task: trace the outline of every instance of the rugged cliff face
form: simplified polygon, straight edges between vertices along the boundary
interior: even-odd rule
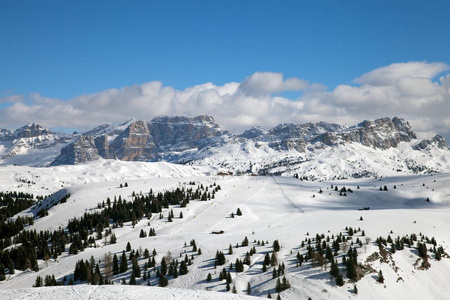
[[[61,149],[61,153],[52,163],[52,165],[71,164],[75,164],[93,160],[97,160],[103,157],[99,155],[95,145],[94,138],[89,136],[80,136],[77,141],[66,146]]]
[[[435,145],[437,148],[442,149],[448,149],[448,145],[446,141],[442,136],[438,135],[437,135],[431,139],[422,140],[422,141],[413,148],[416,150],[423,150],[428,148],[432,145]]]
[[[240,137],[253,140],[254,141],[267,142],[269,147],[276,150],[295,150],[299,152],[304,152],[309,142],[319,135],[325,132],[337,131],[342,130],[343,126],[336,124],[331,124],[323,122],[316,123],[296,124],[281,124],[268,131],[266,131],[260,127],[255,127],[244,132]]]
[[[36,166],[48,165],[49,162],[43,160],[54,158],[57,150],[59,152],[61,148],[69,143],[74,141],[74,136],[63,133],[52,132],[35,123],[31,123],[13,131],[2,129],[0,131],[0,159],[5,163],[24,164]],[[44,159],[35,159],[36,154],[39,157],[44,157]]]
[[[75,143],[66,147],[59,157],[51,165],[68,164],[74,164],[86,161],[86,160],[102,158],[113,158],[128,161],[153,161],[158,160],[165,156],[191,149],[198,149],[207,146],[215,145],[220,142],[220,137],[229,134],[218,126],[212,117],[208,116],[199,116],[194,118],[184,117],[159,117],[154,119],[150,122],[146,122],[142,120],[131,120],[126,123],[116,127],[112,127],[105,125],[100,126],[86,133]]]
[[[393,147],[397,147],[400,142],[408,142],[416,138],[416,135],[411,128],[408,122],[399,118],[381,118],[374,121],[364,121],[355,126],[350,127],[339,131],[330,131],[316,137],[313,141],[315,147],[331,146],[344,143],[359,143],[365,146],[382,149],[387,149]]]
[[[145,121],[136,121],[128,126],[110,145],[109,150],[109,156],[115,158],[127,161],[149,160],[153,160],[157,154],[157,150],[149,130],[148,125]]]
[[[437,160],[444,160],[449,150],[444,138],[437,136],[429,140],[418,141],[408,122],[400,118],[382,118],[372,121],[364,121],[352,127],[322,122],[299,124],[281,124],[269,130],[258,127],[251,128],[240,135],[233,135],[224,130],[209,115],[196,117],[158,117],[149,122],[141,120],[131,120],[116,126],[104,124],[84,133],[65,134],[52,132],[36,124],[30,124],[14,131],[0,129],[0,161],[4,164],[22,164],[36,166],[75,164],[98,159],[116,159],[128,161],[165,161],[184,164],[185,163],[204,164],[221,168],[227,167],[253,173],[266,168],[269,173],[277,174],[304,162],[318,159],[323,151],[332,153],[335,148],[339,148],[339,155],[355,156],[353,151],[382,150],[399,147],[400,143],[405,142],[410,152],[407,157],[399,158],[395,161],[407,160],[411,169],[426,170],[412,166],[411,156],[435,155]],[[436,168],[444,164],[436,162]],[[396,169],[405,168],[406,164]],[[435,167],[429,167],[431,172]]]

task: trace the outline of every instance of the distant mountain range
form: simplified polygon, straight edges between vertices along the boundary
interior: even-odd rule
[[[178,117],[157,117],[149,122],[142,120],[131,120],[116,126],[104,124],[86,132],[69,134],[51,131],[33,123],[13,131],[0,129],[0,160],[2,164],[13,164],[33,166],[54,166],[80,163],[101,159],[117,159],[125,161],[165,161],[174,163],[207,166],[216,171],[226,171],[259,174],[281,174],[290,175],[296,173],[317,177],[363,176],[369,174],[419,173],[448,171],[450,163],[448,158],[450,154],[446,140],[438,135],[428,140],[418,140],[409,123],[401,118],[382,118],[372,121],[364,121],[354,126],[346,126],[322,122],[299,124],[281,124],[269,130],[258,127],[251,128],[240,135],[235,135],[221,129],[212,116]]]

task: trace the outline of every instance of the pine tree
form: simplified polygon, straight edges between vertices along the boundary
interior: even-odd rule
[[[276,292],[280,293],[282,291],[282,287],[280,279],[278,278],[276,282],[276,286],[275,288]]]
[[[185,261],[182,261],[180,265],[179,271],[180,275],[184,275],[188,273],[188,269]]]
[[[330,275],[333,277],[337,278],[340,272],[339,271],[339,267],[335,260],[333,259],[331,263],[330,271]]]
[[[357,277],[356,269],[353,257],[350,257],[347,262],[346,267],[346,272],[347,278],[352,279],[350,280],[355,280]]]
[[[36,280],[35,281],[35,285],[34,283],[33,287],[42,287],[43,285],[43,281],[41,276],[37,276]]]
[[[167,266],[166,261],[164,256],[161,261],[161,264],[160,271],[162,275],[166,275],[167,273]]]
[[[343,286],[344,284],[344,280],[342,274],[340,274],[340,272],[336,278],[336,284],[339,286]]]
[[[250,282],[248,282],[247,289],[247,294],[250,295],[251,293],[251,287]]]
[[[377,281],[380,283],[384,283],[384,277],[381,270],[378,272],[378,277]]]
[[[136,281],[134,273],[132,271],[130,281],[129,280],[129,285],[136,285]]]
[[[1,262],[0,265],[0,281],[4,281],[6,278],[6,274],[4,265]]]
[[[206,282],[210,282],[212,279],[211,273],[208,273],[206,280]]]
[[[274,252],[278,252],[280,250],[280,246],[278,240],[275,240],[273,243],[273,250]]]
[[[159,286],[162,287],[166,287],[168,285],[168,281],[166,277],[164,276],[166,275],[160,274],[159,279]]]
[[[127,259],[125,253],[122,253],[122,255],[120,265],[120,273],[123,273],[127,271],[128,270],[128,266]]]
[[[112,234],[110,238],[110,244],[115,244],[117,241],[117,239],[115,235],[116,234]]]

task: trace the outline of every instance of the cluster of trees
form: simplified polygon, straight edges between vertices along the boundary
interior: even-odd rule
[[[95,285],[112,284],[112,282],[108,280],[105,272],[109,267],[110,269],[111,259],[109,254],[109,266],[104,268],[103,275],[100,269],[99,263],[95,261],[94,257],[91,256],[90,260],[80,260],[76,263],[74,272],[73,281],[89,282],[91,284]],[[106,259],[104,264],[107,264]],[[70,282],[71,285],[74,282]]]
[[[31,194],[20,192],[0,192],[0,207],[3,207],[0,210],[0,250],[9,247],[14,242],[10,239],[24,229],[24,227],[28,225],[32,225],[34,221],[32,217],[19,217],[14,220],[7,220],[16,214],[21,211],[28,208],[34,204],[34,198],[33,194]]]
[[[159,286],[164,287],[168,285],[170,277],[175,278],[189,273],[188,266],[192,264],[193,254],[190,260],[187,255],[180,261],[177,259],[173,259],[170,252],[163,256],[159,265],[156,262],[155,258],[157,254],[155,248],[151,254],[147,248],[140,253],[139,250],[132,249],[129,241],[125,249],[119,257],[116,253],[111,259],[111,252],[104,255],[104,267],[100,269],[100,265],[95,261],[93,257],[89,260],[79,260],[75,267],[73,281],[86,282],[93,284],[112,284],[112,276],[127,274],[131,267],[128,284],[136,286],[138,278],[142,278],[142,281],[150,285],[151,271],[155,272],[154,277],[158,278],[157,282]],[[127,284],[124,276],[122,276],[122,284]],[[202,254],[199,248],[197,253]],[[144,263],[142,267],[142,260]]]
[[[45,281],[43,280],[41,276],[37,276],[35,283],[33,286],[34,287],[38,287],[47,286],[45,287],[52,286],[59,286],[64,284],[63,282],[59,281],[57,281],[54,275],[46,275],[45,277]]]
[[[0,209],[0,221],[5,222],[8,218],[13,216],[19,212],[33,205],[34,203],[34,198],[33,194],[26,193],[20,192],[0,192],[0,205],[3,209]]]
[[[279,293],[290,288],[291,286],[289,282],[284,275],[282,281],[280,281],[280,278],[277,279],[276,284],[275,290]]]
[[[69,220],[67,226],[67,231],[61,230],[35,232],[24,230],[24,226],[33,224],[33,217],[18,217],[13,222],[6,219],[34,204],[33,195],[31,194],[12,192],[0,192],[0,205],[4,206],[0,213],[0,251],[0,273],[0,281],[6,279],[6,273],[14,274],[16,269],[21,270],[31,269],[35,271],[39,270],[37,259],[47,260],[51,258],[55,259],[68,249],[69,254],[76,254],[88,247],[96,246],[93,234],[96,233],[96,239],[102,239],[105,235],[105,244],[107,236],[111,235],[110,243],[116,243],[116,238],[110,226],[112,221],[113,227],[120,226],[129,221],[136,222],[145,216],[150,217],[152,213],[157,212],[174,204],[185,205],[192,199],[199,199],[206,194],[206,198],[213,197],[208,191],[208,187],[204,188],[202,184],[197,190],[180,188],[173,191],[167,191],[155,195],[151,189],[147,196],[134,194],[134,201],[122,200],[120,196],[112,202],[109,198],[98,206],[102,210],[92,213],[85,213],[82,217]],[[65,202],[69,199],[70,193],[61,198],[45,204],[41,201],[35,208],[45,215],[49,206]],[[210,185],[214,195],[221,187],[215,184]],[[152,227],[149,232],[150,237],[156,234]],[[17,245],[7,250],[2,250],[12,245]]]
[[[398,236],[394,240],[389,234],[386,239],[380,236],[375,240],[379,247],[383,246],[386,247],[390,246],[390,250],[393,254],[394,252],[403,250],[406,245],[409,249],[416,245],[419,257],[426,259],[429,251],[435,255],[435,260],[440,260],[445,252],[444,251],[442,245],[438,246],[435,237],[430,238],[419,233],[419,236],[414,233],[410,235],[401,236],[403,237]],[[430,246],[427,249],[427,243]]]
[[[49,231],[40,231],[38,234],[35,229],[34,231],[23,230],[14,237],[13,242],[16,246],[6,250],[0,251],[0,280],[4,280],[4,272],[7,267],[9,274],[14,274],[16,269],[19,270],[23,270],[30,269],[37,272],[39,269],[37,260],[41,259],[46,261],[51,258],[55,259],[64,252],[66,251],[65,245],[70,241],[72,236],[70,236],[60,228],[59,230]]]
[[[48,210],[52,207],[57,205],[60,203],[65,203],[70,197],[70,193],[62,197],[63,198],[57,199],[53,198],[52,200],[48,199],[46,202],[42,201],[39,201],[36,206],[35,211],[36,217],[43,217],[48,215]],[[43,199],[41,198],[41,200],[45,200]]]

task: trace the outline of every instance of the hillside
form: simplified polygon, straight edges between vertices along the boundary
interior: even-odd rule
[[[168,262],[177,259],[181,262],[187,260],[188,274],[167,275],[168,285],[163,297],[178,299],[202,291],[198,299],[218,299],[204,291],[213,291],[232,296],[231,291],[227,291],[226,280],[219,279],[224,267],[231,278],[229,287],[241,295],[247,294],[248,283],[251,287],[251,295],[266,298],[268,293],[277,298],[276,281],[286,278],[291,286],[280,293],[281,299],[342,299],[346,298],[371,299],[423,298],[444,299],[450,292],[445,280],[450,266],[449,251],[448,216],[450,212],[450,174],[408,175],[372,178],[319,181],[283,177],[206,175],[187,166],[177,170],[178,165],[107,161],[49,168],[58,173],[45,173],[46,169],[23,167],[22,175],[34,176],[42,171],[42,182],[52,182],[50,176],[57,180],[57,184],[50,184],[49,192],[56,194],[40,202],[39,208],[48,207],[48,215],[37,218],[26,230],[55,230],[66,228],[68,221],[90,213],[101,213],[102,203],[119,198],[131,203],[134,194],[147,197],[151,188],[153,193],[173,191],[177,188],[214,192],[214,199],[202,201],[193,197],[185,207],[181,204],[172,204],[149,217],[125,222],[116,228],[113,221],[108,225],[118,242],[110,244],[110,235],[99,238],[97,233],[88,234],[94,241],[76,254],[69,254],[70,242],[56,259],[38,259],[38,272],[17,270],[0,283],[0,288],[6,297],[14,298],[14,292],[26,295],[65,294],[70,296],[86,289],[94,295],[142,295],[149,295],[144,286],[130,294],[119,286],[124,279],[127,285],[132,277],[132,261],[128,260],[128,270],[110,277],[114,285],[110,290],[106,287],[85,286],[86,281],[76,279],[74,288],[23,290],[35,284],[37,276],[54,275],[57,281],[74,279],[75,266],[80,259],[99,261],[100,274],[105,275],[105,252],[120,257],[124,249],[127,257],[136,250],[142,255],[135,260],[141,271],[141,277],[136,277],[136,284],[156,286],[163,257],[171,257]],[[331,265],[317,258],[318,244],[332,247],[338,238],[339,249],[334,255],[345,283],[341,288],[329,273]],[[356,279],[350,279],[342,260],[344,256],[349,259],[348,249],[357,253],[358,270]],[[275,240],[280,245],[276,264],[263,271],[265,256],[274,252]],[[145,265],[152,257],[157,264],[147,270],[149,277],[143,277]],[[14,187],[7,172],[1,172],[0,179]],[[31,207],[18,215],[34,216],[38,210]],[[217,251],[224,253],[225,264],[217,266]],[[423,242],[427,249],[426,258],[420,257],[419,247]],[[237,269],[237,262],[247,260],[247,252],[252,252],[241,271]],[[393,254],[392,248],[398,237],[401,244]],[[70,194],[66,202],[55,205],[63,196]],[[380,269],[384,277],[384,283],[377,282]],[[148,260],[142,254],[146,248],[150,252]],[[156,175],[166,168],[167,177]],[[21,168],[3,167],[11,172]],[[31,191],[33,184],[23,186]],[[298,254],[305,259],[299,264]],[[212,279],[209,283],[206,279],[209,273]],[[359,293],[352,292],[356,284]],[[147,235],[141,238],[141,229]],[[132,251],[126,251],[128,242]],[[439,259],[433,248],[438,249]],[[148,236],[152,229],[156,234]],[[188,290],[186,294],[177,289]],[[308,250],[309,241],[313,249]],[[57,187],[63,181],[64,187]],[[172,221],[168,218],[172,211]]]

